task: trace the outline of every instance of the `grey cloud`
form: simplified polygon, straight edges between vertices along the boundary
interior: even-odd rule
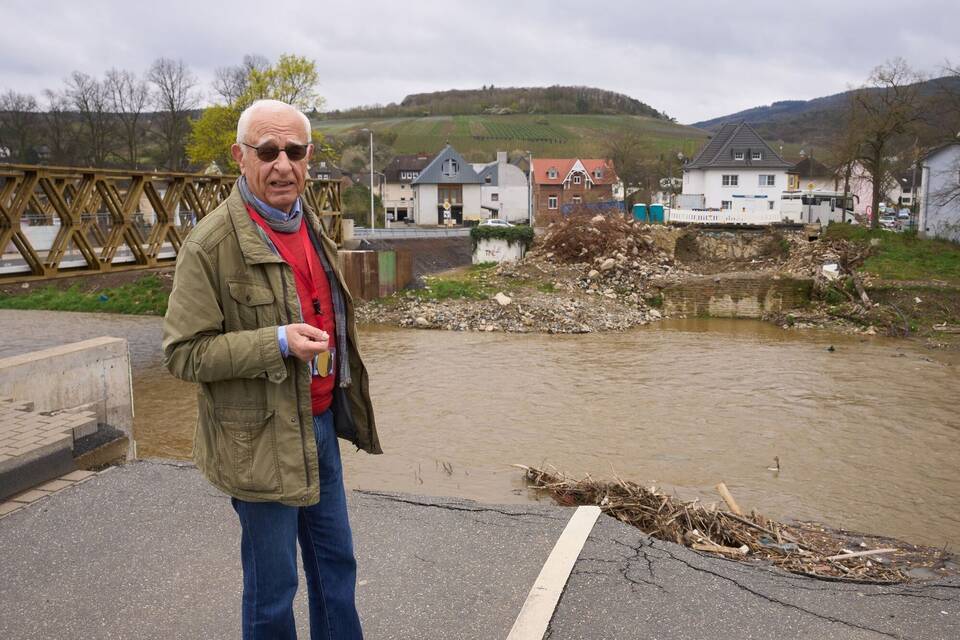
[[[803,99],[833,93],[861,83],[876,64],[900,55],[915,67],[931,73],[948,58],[960,62],[960,42],[953,31],[960,20],[960,5],[954,1],[920,0],[907,6],[900,2],[822,1],[780,5],[757,1],[606,2],[598,5],[577,1],[402,2],[324,3],[297,1],[216,3],[176,0],[150,4],[116,0],[35,3],[16,0],[3,4],[4,31],[19,36],[0,40],[0,90],[12,88],[37,94],[44,88],[58,88],[73,69],[99,75],[112,65],[143,72],[157,56],[182,58],[201,79],[206,96],[216,67],[238,63],[245,53],[259,53],[271,58],[290,52],[317,60],[322,75],[321,89],[330,108],[397,101],[409,93],[448,88],[521,85],[582,84],[622,91],[688,122],[782,99]]]

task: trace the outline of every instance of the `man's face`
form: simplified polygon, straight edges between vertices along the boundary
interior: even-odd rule
[[[288,213],[304,189],[308,162],[314,147],[310,144],[305,157],[296,161],[291,161],[283,149],[288,145],[301,145],[309,143],[303,121],[292,109],[275,109],[261,108],[254,113],[247,130],[245,144],[260,148],[273,147],[282,150],[274,161],[266,162],[259,159],[255,150],[246,145],[234,144],[231,150],[234,158],[238,163],[252,193],[264,203]]]

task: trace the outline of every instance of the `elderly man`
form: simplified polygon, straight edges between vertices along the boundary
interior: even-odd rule
[[[194,462],[211,484],[230,496],[240,522],[243,576],[242,637],[274,640],[296,637],[292,604],[298,585],[296,545],[299,540],[308,587],[311,638],[362,638],[355,602],[356,567],[344,491],[337,436],[370,453],[381,453],[369,394],[367,374],[359,354],[351,299],[337,266],[336,248],[302,198],[312,146],[309,119],[288,104],[267,100],[255,102],[240,115],[232,154],[243,174],[224,203],[200,221],[181,246],[164,326],[163,347],[166,366],[178,378],[199,383],[199,413],[193,449]]]

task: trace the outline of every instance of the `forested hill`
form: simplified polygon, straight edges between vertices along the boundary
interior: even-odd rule
[[[828,142],[842,126],[845,112],[853,91],[849,91],[810,100],[791,100],[775,102],[769,105],[755,107],[732,114],[694,123],[690,126],[714,132],[726,123],[745,121],[753,125],[762,136],[771,141],[778,140],[787,143],[817,142],[822,143]],[[921,82],[920,95],[926,97],[935,96],[945,91],[960,92],[960,78],[944,77]],[[935,108],[931,108],[927,115],[930,127],[934,128],[946,123],[941,123],[942,116]]]
[[[662,119],[669,119],[667,115],[638,100],[623,94],[596,88],[559,86],[524,88],[498,88],[492,86],[469,90],[452,90],[408,95],[398,104],[366,106],[326,113],[325,118],[391,117],[404,116],[539,114],[576,114],[639,115]]]

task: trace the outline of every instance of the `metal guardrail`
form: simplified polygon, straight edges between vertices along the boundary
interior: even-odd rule
[[[90,168],[0,164],[0,284],[6,283],[158,267],[174,263],[184,238],[193,226],[228,196],[238,176],[115,170]],[[304,194],[305,201],[321,218],[331,236],[339,242],[341,238],[341,203],[339,182],[310,180]]]
[[[355,227],[353,231],[353,238],[372,240],[377,239],[415,239],[450,237],[465,237],[470,235],[470,229],[465,227],[449,228],[380,228],[374,229]]]

